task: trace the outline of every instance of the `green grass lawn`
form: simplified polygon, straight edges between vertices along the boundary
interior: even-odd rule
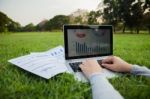
[[[20,98],[28,99],[33,98],[42,99],[40,98],[51,99],[91,99],[92,94],[91,93],[91,89],[90,84],[85,84],[74,80],[73,76],[69,74],[61,74],[52,78],[48,80],[41,78],[23,70],[7,62],[7,60],[23,55],[29,54],[30,52],[41,51],[45,51],[49,49],[59,45],[63,45],[63,33],[56,33],[52,32],[54,33],[23,33],[1,34],[0,37],[0,99],[11,98],[15,98],[22,99]],[[115,34],[114,37],[114,55],[120,56],[120,57],[133,64],[145,65],[146,66],[150,67],[150,35],[146,34]],[[150,78],[145,78],[147,77],[128,75],[126,74],[122,76],[117,78],[110,79],[110,81],[113,85],[122,95],[124,97],[127,99],[150,99]]]

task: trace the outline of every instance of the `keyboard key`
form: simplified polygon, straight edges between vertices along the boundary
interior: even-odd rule
[[[74,63],[69,63],[69,64],[75,73],[76,72],[81,72],[81,68],[78,66],[83,63],[81,62],[76,62]],[[97,62],[101,65],[102,60],[97,60]]]
[[[74,63],[69,63],[69,64],[75,73],[76,72],[78,72],[76,71],[81,72],[81,70],[79,66],[82,62],[78,62]]]

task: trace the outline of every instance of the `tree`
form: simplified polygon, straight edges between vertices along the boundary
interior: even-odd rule
[[[46,23],[46,29],[49,30],[55,29],[58,30],[56,29],[61,30],[63,29],[63,25],[66,24],[70,23],[69,22],[69,17],[64,15],[57,15],[55,16]]]
[[[134,27],[135,28],[138,34],[139,32],[140,27],[142,27],[143,23],[144,13],[149,7],[150,1],[148,0],[142,1],[144,0],[119,0],[119,13],[118,13],[120,17],[124,23],[124,27],[123,31],[124,33],[125,29],[126,26],[131,29],[131,33]]]
[[[143,8],[144,8],[144,17],[143,22],[144,24],[148,29],[150,35],[150,0],[145,0]]]
[[[18,22],[14,22],[14,21],[10,19],[10,21],[7,27],[9,29],[7,30],[13,32],[17,32],[21,31],[21,26]]]
[[[77,16],[76,18],[75,16],[74,23],[78,24],[82,24],[83,23],[82,19],[83,20],[82,16]]]
[[[143,19],[144,13],[143,15],[144,11],[144,10],[142,6],[142,2],[139,0],[138,1],[138,2],[132,5],[132,10],[131,8],[133,15],[132,14],[132,19],[134,22],[134,26],[137,32],[138,35],[139,33],[139,29],[142,25]]]
[[[132,15],[133,14],[131,10],[131,6],[134,1],[135,0],[120,0],[118,1],[119,5],[118,3],[119,7],[117,8],[119,8],[118,15],[119,15],[119,19],[122,21],[123,21],[124,26],[123,30],[123,34],[125,32],[125,28],[128,26],[130,28],[131,32],[132,32],[134,25],[134,20],[133,22],[132,18],[133,20]]]
[[[143,22],[144,24],[148,29],[150,35],[150,12],[149,12],[145,14],[144,17]]]
[[[115,29],[117,24],[119,20],[119,16],[118,15],[119,9],[118,0],[104,0],[103,2],[105,6],[103,13],[103,17],[105,20],[105,24],[112,24],[114,28],[113,27],[115,33]]]
[[[104,11],[104,15],[103,16],[106,21],[106,23],[111,24],[114,26],[114,30],[116,26],[119,21],[122,21],[124,24],[123,32],[124,32],[126,27],[130,28],[131,31],[131,33],[134,28],[138,31],[136,32],[139,33],[139,30],[143,23],[141,22],[143,22],[143,18],[145,10],[149,7],[149,2],[150,4],[149,0],[145,0],[143,3],[143,0],[104,0],[104,4],[106,7],[105,6],[103,13]]]
[[[0,12],[0,34],[1,32],[5,32],[9,29],[7,29],[7,25],[9,24],[9,20],[11,20],[6,16],[8,15],[3,14],[5,13]]]
[[[44,20],[37,24],[35,28],[36,28],[37,31],[45,31],[46,29],[46,25],[48,21],[49,20],[44,19],[46,20]]]
[[[8,15],[3,14],[5,13],[0,12],[0,32],[5,32],[9,31],[14,32],[21,31],[21,25],[17,22],[16,22],[11,19],[6,16]]]
[[[35,31],[35,27],[33,23],[31,23],[27,24],[25,27],[24,26],[22,30],[25,31],[32,32],[30,31]]]
[[[150,0],[145,0],[144,3],[143,9],[145,10],[149,10],[150,13]]]
[[[98,18],[102,15],[100,11],[91,11],[88,15],[88,24],[99,24],[99,22],[97,21],[97,17]]]

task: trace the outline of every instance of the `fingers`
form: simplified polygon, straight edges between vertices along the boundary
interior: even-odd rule
[[[82,70],[85,66],[82,64],[79,65],[79,66],[81,69]]]
[[[94,65],[98,64],[96,60],[92,59],[86,59],[86,60],[82,62],[83,63],[78,66],[82,69],[81,70],[85,69],[84,70],[87,68],[91,68],[91,66],[96,66]]]
[[[102,64],[105,63],[112,63],[113,61],[114,56],[108,56],[107,58],[102,60]]]
[[[86,59],[86,60],[81,63],[85,65],[90,65],[98,61],[94,60],[95,59]]]
[[[113,66],[113,64],[102,64],[102,66],[108,69],[112,70]]]
[[[87,66],[82,63],[82,64],[79,65],[79,66],[83,72],[87,67]]]
[[[114,65],[113,67],[114,63],[113,65],[114,61],[114,56],[108,56],[107,58],[102,60],[102,64],[101,65],[106,68],[110,70],[113,70]]]

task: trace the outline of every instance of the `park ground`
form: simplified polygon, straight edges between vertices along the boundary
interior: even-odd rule
[[[69,74],[61,74],[54,77],[48,80],[46,80],[30,73],[23,70],[7,62],[9,59],[17,57],[28,54],[31,52],[40,52],[48,50],[59,45],[63,45],[63,33],[61,32],[35,32],[31,32],[27,33],[14,33],[0,34],[0,99],[10,98],[27,99],[35,98],[40,99],[44,98],[47,99],[91,99],[92,94],[91,93],[91,89],[90,84],[86,83],[82,83],[74,80],[73,76]],[[114,55],[118,56],[131,63],[134,64],[144,65],[150,68],[150,35],[146,33],[140,34],[114,34],[113,39],[114,37],[113,47],[114,45],[113,51],[114,49]],[[111,82],[115,89],[117,89],[125,99],[150,99],[150,79],[142,76],[137,76],[126,74],[122,75],[122,76],[108,80]]]

